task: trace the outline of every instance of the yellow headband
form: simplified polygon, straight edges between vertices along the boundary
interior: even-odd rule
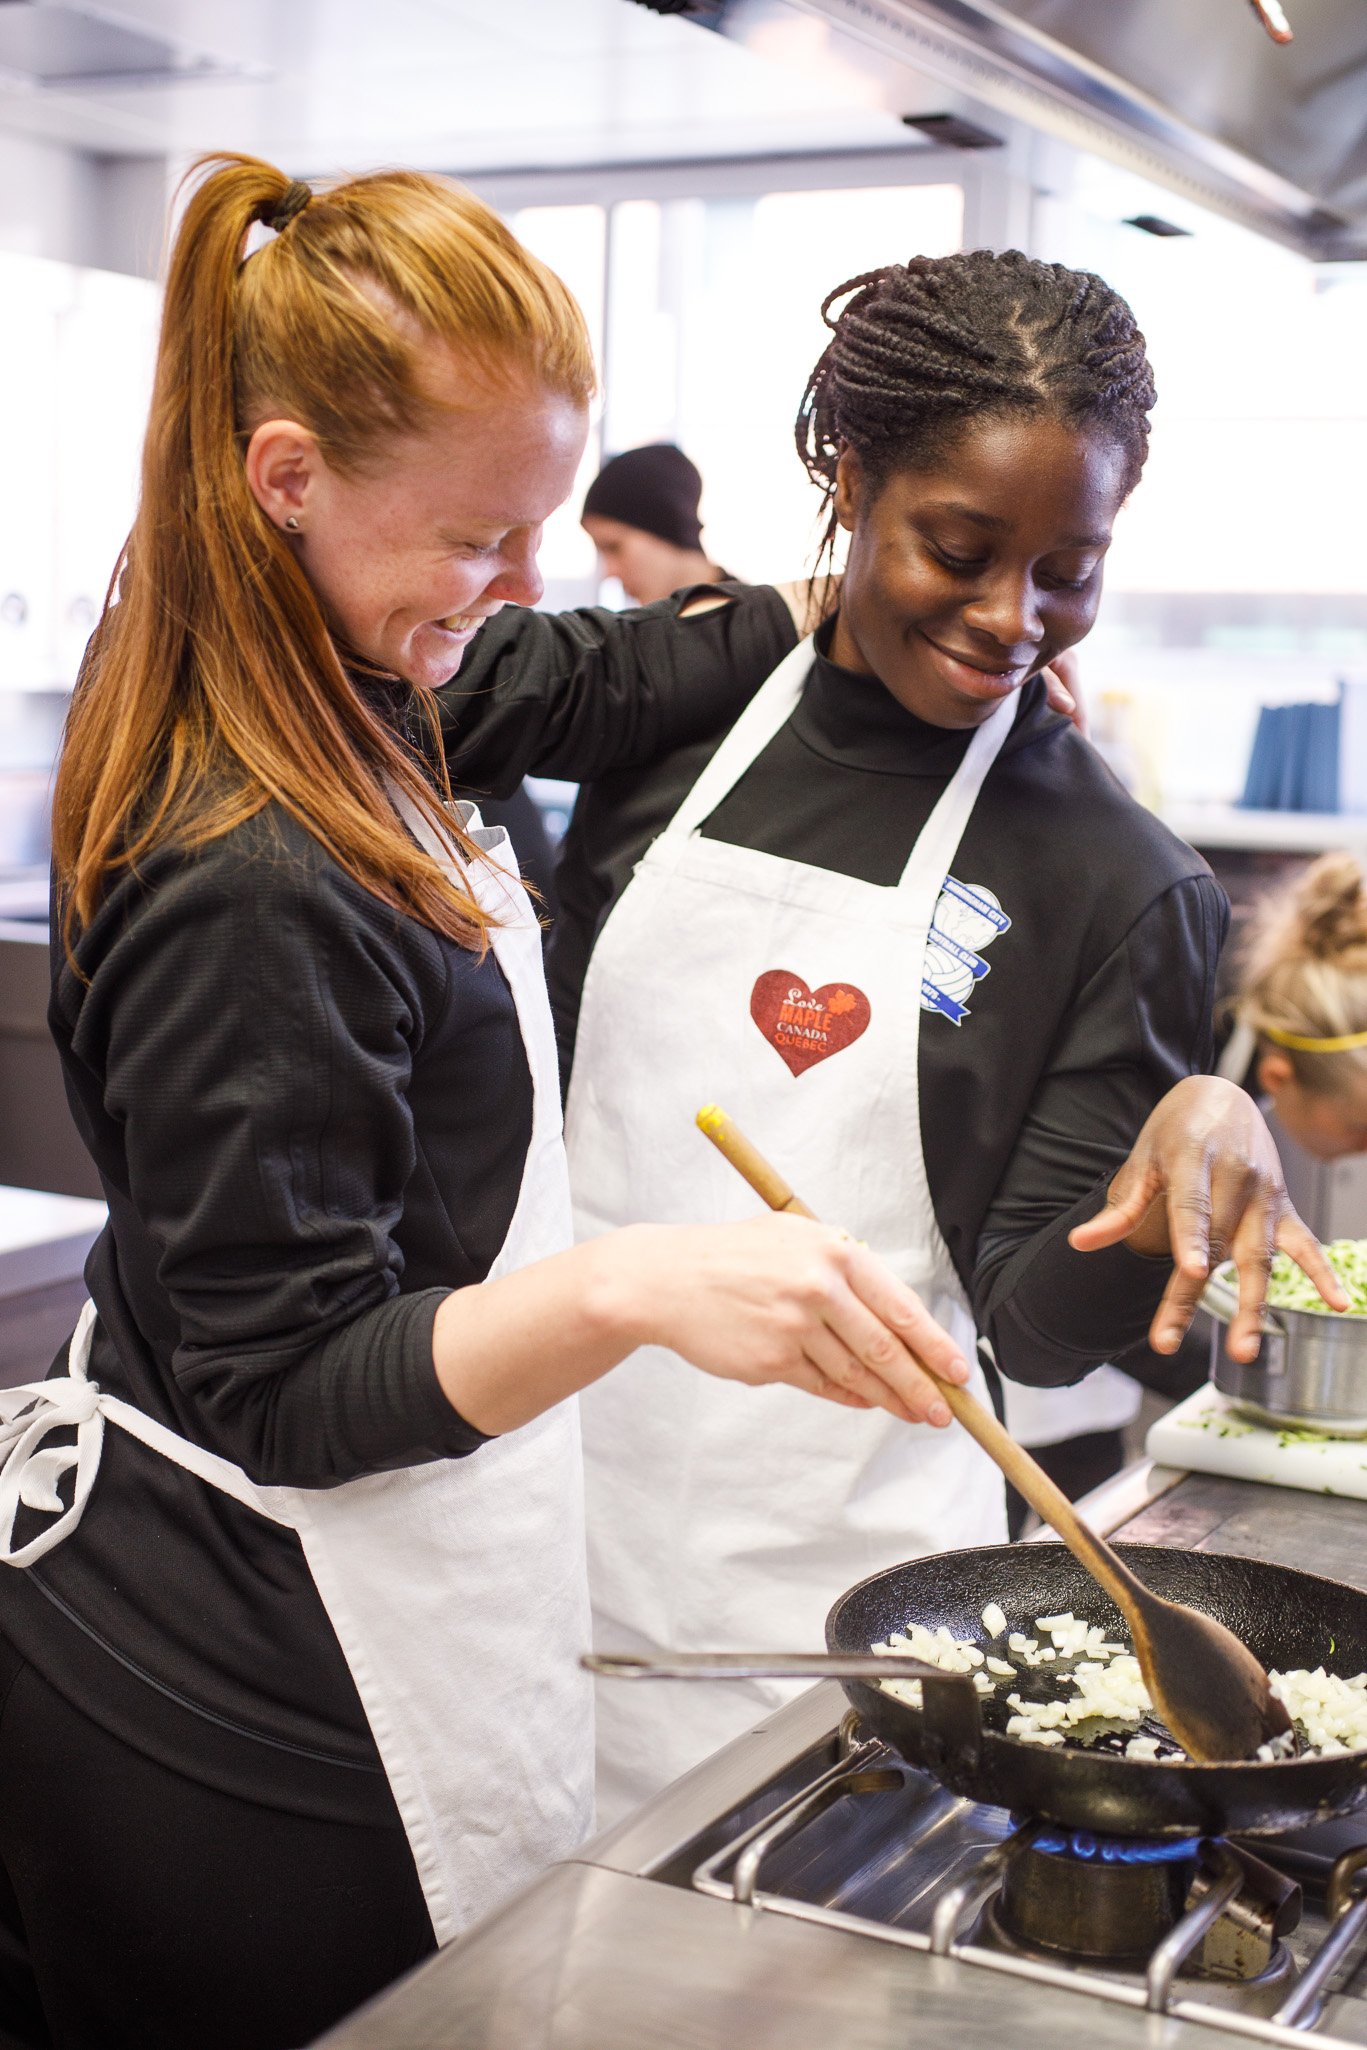
[[[1367,1048],[1367,1031],[1331,1037],[1320,1038],[1303,1036],[1264,1026],[1259,1028],[1262,1036],[1285,1048],[1312,1053],[1332,1053]]]

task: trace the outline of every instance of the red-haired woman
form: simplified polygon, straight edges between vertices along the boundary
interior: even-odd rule
[[[568,748],[579,774],[646,756],[740,703],[780,653],[790,625],[777,595],[737,619],[556,620],[498,608],[536,602],[539,526],[573,485],[594,373],[581,316],[567,293],[480,204],[425,176],[371,176],[317,195],[253,160],[223,160],[198,183],[175,241],[137,523],[71,715],[56,794],[53,1019],[74,1110],[107,1192],[111,1218],[87,1269],[92,1303],[38,1401],[10,1396],[0,1601],[0,2028],[8,2042],[82,2050],[277,2050],[303,2042],[586,1835],[592,1820],[591,1695],[576,1660],[589,1643],[575,1391],[652,1337],[713,1373],[921,1412],[933,1396],[909,1349],[960,1375],[958,1352],[873,1255],[800,1221],[634,1232],[572,1251],[557,1076],[537,925],[499,835],[449,808],[435,699],[481,627],[488,636],[479,693],[444,703],[449,745],[544,759]],[[254,222],[275,235],[245,255]]]

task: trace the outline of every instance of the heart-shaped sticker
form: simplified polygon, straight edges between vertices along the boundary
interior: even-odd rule
[[[771,1043],[795,1077],[856,1041],[868,1029],[872,1006],[864,993],[850,983],[830,983],[813,992],[804,979],[783,968],[763,973],[754,984],[750,1004],[751,1016],[763,1035]]]

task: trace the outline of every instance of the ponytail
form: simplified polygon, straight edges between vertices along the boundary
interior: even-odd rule
[[[92,918],[113,876],[170,840],[190,850],[229,832],[274,801],[298,821],[356,881],[386,903],[470,947],[485,945],[488,921],[471,894],[453,884],[400,826],[384,787],[394,782],[430,821],[451,832],[420,755],[372,711],[346,674],[312,589],[284,537],[259,507],[245,479],[244,448],[255,426],[272,417],[294,418],[313,433],[328,464],[347,474],[362,470],[397,435],[423,430],[435,413],[419,379],[424,342],[444,342],[490,371],[516,366],[580,403],[593,392],[593,366],[581,314],[567,291],[479,201],[433,176],[390,172],[345,182],[319,195],[258,159],[227,155],[200,163],[171,256],[137,515],[71,706],[54,798],[53,858],[65,902],[65,938]],[[247,236],[257,222],[276,229],[275,237],[244,262]],[[479,859],[472,842],[456,833],[464,856]]]

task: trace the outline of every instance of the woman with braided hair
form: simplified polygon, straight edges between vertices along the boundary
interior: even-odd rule
[[[891,265],[845,284],[825,302],[831,341],[809,379],[797,422],[798,453],[824,496],[827,550],[849,535],[838,612],[782,661],[733,727],[598,784],[572,830],[550,972],[571,1079],[566,1128],[581,1238],[642,1217],[745,1216],[753,1199],[689,1126],[698,1106],[718,1099],[815,1212],[877,1248],[972,1358],[975,1336],[1012,1381],[1053,1391],[1145,1344],[1176,1349],[1214,1247],[1239,1257],[1245,1295],[1233,1345],[1249,1357],[1273,1238],[1319,1275],[1324,1262],[1286,1201],[1270,1138],[1248,1097],[1210,1076],[1211,1000],[1228,907],[1202,860],[1131,800],[1046,694],[1044,671],[1093,624],[1114,518],[1141,476],[1154,390],[1142,338],[1127,305],[1097,277],[1008,253],[977,252]],[[601,1649],[816,1647],[828,1605],[843,1588],[906,1556],[1005,1538],[1002,1480],[963,1432],[857,1410],[805,1414],[785,1390],[766,1390],[757,1415],[653,1346],[583,1397],[591,1585]],[[754,1721],[783,1691],[763,1683],[646,1690],[602,1682],[598,1696],[600,1818],[607,1821]],[[572,971],[593,949],[581,996]]]

